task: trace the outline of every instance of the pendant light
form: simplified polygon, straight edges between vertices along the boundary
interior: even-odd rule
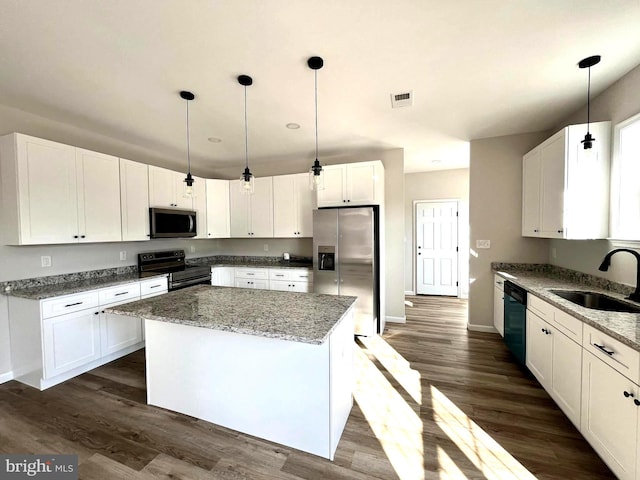
[[[254,193],[254,177],[249,168],[248,157],[248,130],[247,107],[247,87],[252,85],[253,81],[251,77],[247,75],[241,75],[237,77],[238,83],[244,87],[244,115],[245,137],[245,168],[240,177],[241,187],[241,191],[243,194],[250,195]]]
[[[582,60],[578,63],[579,68],[583,69],[588,67],[588,79],[587,102],[587,132],[584,138],[581,142],[585,150],[591,149],[593,147],[593,143],[596,139],[589,133],[590,115],[590,71],[591,67],[599,63],[601,59],[601,55],[595,55],[586,58]]]
[[[194,100],[195,96],[192,92],[186,91],[180,91],[180,97],[186,101],[186,121],[187,143],[187,150],[188,170],[186,176],[184,180],[185,186],[183,194],[184,197],[193,197],[194,195],[193,186],[194,180],[191,174],[190,169],[190,146],[189,123],[189,102]]]
[[[324,183],[321,174],[323,169],[318,158],[318,99],[317,76],[318,70],[322,68],[324,63],[322,58],[317,56],[309,58],[307,62],[310,69],[314,70],[314,89],[315,97],[314,95],[315,105],[315,160],[309,171],[309,185],[312,190],[319,190],[323,188]]]

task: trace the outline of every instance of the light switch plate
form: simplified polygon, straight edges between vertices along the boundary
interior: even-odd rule
[[[125,261],[127,258],[127,252],[125,251],[120,251],[120,261]]]
[[[51,267],[52,265],[52,263],[51,256],[41,256],[41,266],[44,267]]]
[[[476,240],[476,248],[479,249],[489,249],[490,247],[490,240]]]

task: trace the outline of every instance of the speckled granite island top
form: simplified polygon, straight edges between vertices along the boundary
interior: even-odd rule
[[[201,285],[175,291],[161,296],[109,308],[107,312],[138,317],[147,320],[155,320],[192,326],[313,344],[322,344],[356,301],[356,297],[237,288]]]
[[[549,290],[578,290],[599,292],[635,305],[639,304],[624,299],[625,295],[582,283],[575,282],[542,272],[494,268],[494,272],[525,289],[529,292],[571,315],[623,342],[636,350],[640,351],[640,314],[605,311],[586,308],[573,303],[554,294]]]

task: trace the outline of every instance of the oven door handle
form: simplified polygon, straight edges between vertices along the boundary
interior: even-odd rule
[[[170,289],[173,290],[184,287],[192,285],[201,284],[211,284],[211,276],[208,277],[200,277],[177,282],[173,281],[171,283]]]

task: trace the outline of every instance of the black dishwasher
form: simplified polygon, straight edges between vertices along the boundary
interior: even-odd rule
[[[527,291],[509,281],[504,281],[504,342],[520,364],[525,365],[526,359],[526,315]]]

